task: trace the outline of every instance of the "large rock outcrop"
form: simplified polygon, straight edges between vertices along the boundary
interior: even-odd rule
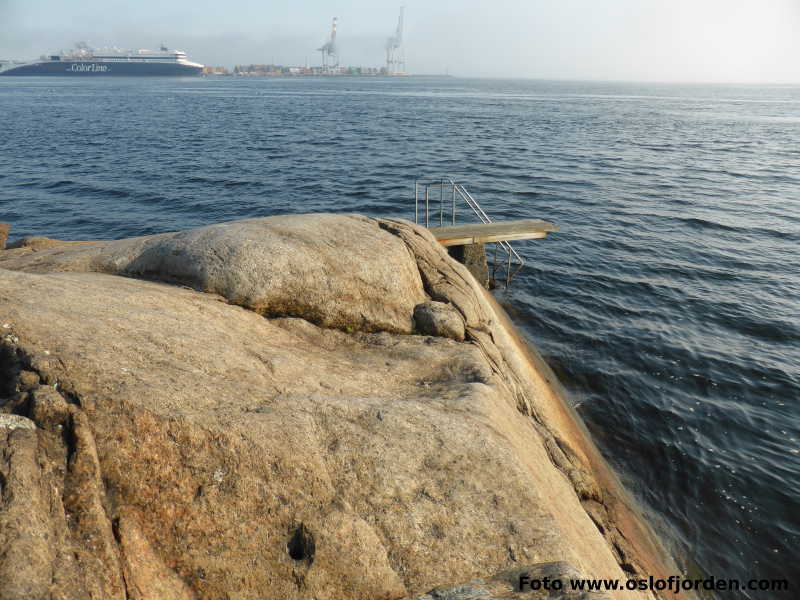
[[[530,362],[498,308],[462,266],[453,261],[426,231],[409,223],[352,216],[312,215],[240,221],[186,232],[111,242],[25,243],[0,253],[0,413],[0,523],[0,599],[199,598],[357,600],[415,598],[430,590],[525,565],[560,562],[586,577],[624,578],[635,573],[656,575],[665,567],[657,550],[608,478],[596,476],[594,452],[552,390],[547,374]],[[411,333],[415,306],[428,301],[446,302],[464,321],[465,341]],[[646,597],[632,591],[615,597]]]
[[[106,242],[59,242],[42,238],[23,240],[14,254],[4,259],[5,268],[34,272],[91,271],[178,283],[206,292],[220,294],[230,302],[269,316],[298,316],[325,327],[409,333],[412,327],[411,312],[416,304],[425,300],[413,258],[400,240],[381,231],[377,222],[366,217],[314,214],[246,220],[204,227],[190,231]]]

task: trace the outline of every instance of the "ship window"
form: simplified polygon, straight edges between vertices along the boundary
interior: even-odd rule
[[[53,55],[49,58],[53,61],[58,61],[60,60],[60,56],[56,55]]]

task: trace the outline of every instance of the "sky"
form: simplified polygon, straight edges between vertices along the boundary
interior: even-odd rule
[[[764,83],[800,83],[800,0],[426,0],[407,0],[405,33],[407,68],[410,73],[486,77],[625,81]],[[401,0],[230,0],[205,4],[186,0],[78,0],[0,0],[0,58],[29,59],[72,47],[76,41],[85,41],[94,47],[157,48],[160,43],[185,50],[193,60],[210,65],[273,63],[288,65],[320,64],[320,54],[314,51],[326,41],[334,15],[339,18],[339,46],[342,65],[383,66],[385,41],[395,30]]]

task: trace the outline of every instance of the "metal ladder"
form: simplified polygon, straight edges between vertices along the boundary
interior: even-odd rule
[[[424,226],[429,228],[432,212],[435,221],[436,208],[431,206],[431,202],[436,202],[435,195],[438,190],[438,227],[444,227],[447,220],[452,226],[456,225],[457,206],[463,201],[480,221],[485,224],[493,222],[470,192],[462,185],[449,178],[443,178],[439,180],[415,180],[415,223],[422,224],[419,219],[424,218]],[[491,275],[491,280],[497,282],[497,272],[505,268],[505,285],[507,289],[513,278],[524,266],[524,260],[508,242],[502,241],[495,243],[495,249],[492,262]],[[502,261],[498,261],[498,252],[501,248],[505,253],[506,258]],[[450,215],[447,219],[446,204],[450,209]]]

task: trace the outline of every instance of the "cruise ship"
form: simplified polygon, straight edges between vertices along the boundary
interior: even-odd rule
[[[203,65],[189,61],[185,52],[177,50],[171,50],[163,46],[157,51],[147,50],[125,51],[116,49],[96,51],[84,44],[78,44],[75,50],[64,54],[44,56],[38,60],[24,63],[8,61],[0,61],[0,76],[173,76],[194,76],[202,73]]]

